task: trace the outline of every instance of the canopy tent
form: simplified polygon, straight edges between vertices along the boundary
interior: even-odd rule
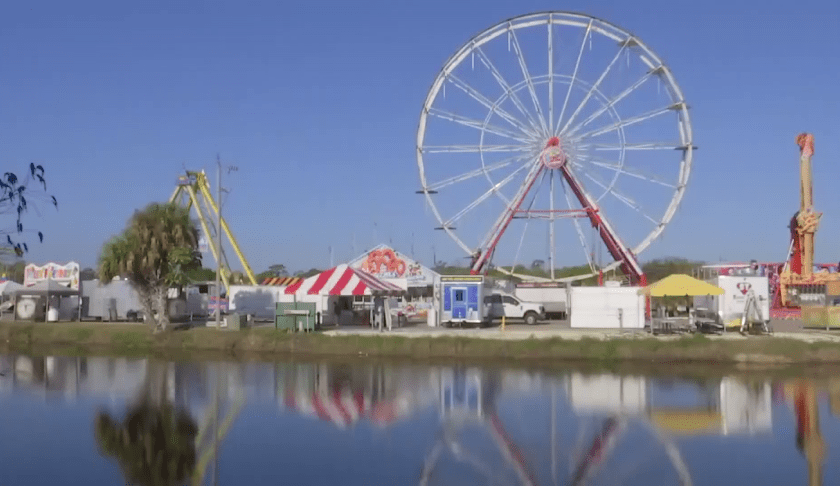
[[[24,295],[41,296],[45,295],[52,296],[68,296],[79,295],[79,290],[68,287],[53,280],[44,280],[32,286],[19,289],[13,293],[18,296]]]
[[[48,303],[51,296],[63,297],[80,295],[80,291],[61,284],[51,279],[47,279],[37,283],[37,284],[19,289],[14,292],[15,300],[15,320],[18,316],[18,299],[22,296],[45,296]],[[81,306],[79,306],[79,312],[81,312]]]
[[[725,291],[719,287],[683,274],[673,274],[657,282],[639,290],[639,295],[646,295],[652,297],[661,297],[672,296],[676,297],[691,296],[722,295]]]
[[[289,286],[285,290],[285,294],[302,295],[323,295],[346,296],[393,294],[400,294],[405,293],[406,289],[394,284],[380,279],[362,270],[350,267],[346,264],[342,264]]]
[[[15,295],[16,291],[24,288],[24,286],[10,280],[4,280],[0,285],[0,296],[6,296]]]

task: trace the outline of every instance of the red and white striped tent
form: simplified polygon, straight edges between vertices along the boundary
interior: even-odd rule
[[[354,426],[362,420],[366,420],[376,426],[385,428],[411,415],[415,410],[411,400],[402,399],[380,400],[372,400],[368,393],[361,391],[354,391],[345,386],[335,387],[325,393],[317,391],[304,391],[289,389],[284,393],[284,398],[281,404],[283,409],[302,415],[328,422],[340,429],[346,429]]]
[[[380,279],[362,270],[349,267],[347,264],[343,264],[289,286],[285,290],[285,294],[304,295],[325,295],[346,296],[392,294],[403,294],[406,290],[397,285]]]

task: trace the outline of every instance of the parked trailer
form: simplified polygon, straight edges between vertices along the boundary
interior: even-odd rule
[[[551,319],[567,319],[569,310],[569,289],[565,284],[559,283],[535,283],[530,282],[517,284],[514,291],[514,296],[523,301],[542,304],[545,310],[546,318]]]
[[[440,310],[438,314],[439,323],[447,325],[456,324],[461,325],[466,324],[481,325],[486,322],[484,299],[484,276],[440,276],[435,291],[435,300],[440,303]]]
[[[143,307],[136,292],[127,280],[113,280],[105,284],[101,284],[98,279],[81,282],[82,305],[81,314],[82,320],[99,320],[104,321],[143,320]],[[183,320],[190,316],[185,299],[177,294],[177,289],[170,289],[169,296],[169,319],[174,320]]]
[[[142,306],[136,293],[127,280],[114,280],[105,285],[100,284],[98,279],[81,281],[82,305],[81,318],[108,321],[129,320],[129,316],[142,315]]]
[[[722,324],[727,324],[740,319],[743,315],[748,294],[752,289],[757,299],[759,308],[763,319],[768,323],[770,314],[769,279],[765,276],[718,276],[708,281],[723,289],[725,293],[719,296],[700,296],[694,298],[694,305],[696,309],[706,309],[716,313]]]
[[[640,287],[572,287],[570,293],[571,310],[570,315],[570,326],[574,328],[606,328],[629,329],[643,329],[645,325],[645,301],[643,296],[639,295]]]

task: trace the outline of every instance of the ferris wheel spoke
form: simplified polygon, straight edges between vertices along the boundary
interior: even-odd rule
[[[533,152],[533,147],[529,145],[446,145],[444,146],[424,146],[420,148],[423,153],[471,153],[494,152]]]
[[[639,123],[643,122],[669,112],[682,108],[682,103],[678,103],[652,110],[637,116],[622,120],[606,127],[569,138],[572,142],[578,142],[593,137],[601,135]]]
[[[510,222],[535,183],[544,166],[537,158],[532,165],[530,170],[511,202],[495,222],[483,240],[479,248],[481,253],[474,265],[474,269],[482,267],[489,258],[502,235],[506,230]]]
[[[535,139],[529,138],[524,138],[521,133],[517,133],[502,127],[484,122],[480,120],[469,118],[446,111],[435,108],[430,108],[429,114],[439,118],[443,119],[465,126],[476,129],[480,131],[484,131],[525,143],[531,143]]]
[[[533,81],[531,77],[520,45],[515,30],[511,28],[510,33],[512,37],[513,45],[514,50],[517,56],[518,62],[524,78],[527,84],[529,93],[530,93],[538,119],[544,133],[548,133],[548,129],[546,124],[545,117],[543,114]]]
[[[503,187],[513,180],[518,173],[529,166],[529,164],[524,164],[518,168],[501,181],[493,186],[485,192],[477,199],[460,211],[454,216],[444,223],[443,227],[449,227],[478,206],[493,194],[497,192]]]
[[[580,168],[586,177],[612,195],[617,199],[632,209],[640,213],[644,217],[650,221],[655,225],[660,225],[662,221],[659,221],[650,216],[642,210],[641,206],[630,198],[620,193],[613,187],[609,187],[578,164],[573,164]]]
[[[483,167],[451,177],[427,186],[424,192],[432,192],[456,183],[468,180],[470,179],[508,166],[519,160],[523,160],[531,156],[528,155],[520,155],[505,159],[495,164]]]
[[[577,146],[580,148],[590,148],[596,151],[608,151],[631,150],[684,150],[687,148],[685,144],[678,142],[645,142],[641,143],[612,144],[594,143]]]
[[[514,273],[515,269],[522,247],[524,243],[528,227],[530,217],[525,222],[522,235],[512,264],[510,272]],[[535,191],[534,196],[528,206],[528,212],[532,209],[534,204],[536,200],[536,196],[539,190],[540,184]],[[545,177],[545,173],[543,173],[543,181]]]
[[[548,39],[548,72],[549,80],[548,84],[549,96],[549,110],[548,119],[549,125],[548,129],[550,134],[554,132],[554,85],[553,78],[554,74],[553,69],[553,31],[552,14],[549,14],[549,17],[547,25]]]
[[[566,137],[572,137],[579,130],[588,125],[593,121],[612,108],[619,102],[628,96],[640,87],[658,71],[652,70],[649,71],[629,87],[615,97],[609,100],[584,120],[584,121],[570,129],[566,132],[565,126],[561,133],[566,133]]]
[[[469,96],[478,102],[521,131],[527,136],[532,137],[536,135],[517,119],[496,104],[492,102],[470,85],[453,74],[449,74],[448,78],[450,82],[463,91]]]
[[[475,51],[479,56],[479,61],[489,70],[496,81],[505,92],[522,115],[526,117],[534,133],[539,133],[539,128],[531,113],[529,113],[524,104],[519,97],[516,92],[505,79],[498,70],[495,65],[480,47],[476,47]]]
[[[639,179],[644,181],[674,189],[677,189],[677,186],[660,180],[657,177],[644,174],[643,172],[637,169],[630,169],[622,164],[617,164],[613,161],[609,161],[593,157],[587,157],[585,156],[580,158],[580,162],[585,162],[593,165],[611,170],[615,172]]]
[[[578,219],[577,218],[573,218],[575,228],[580,240],[584,254],[591,271],[594,273],[596,270],[590,254],[587,249],[586,239],[582,228]],[[561,178],[561,184],[569,211],[574,210],[566,185],[566,181]]]
[[[621,43],[621,47],[606,68],[601,74],[594,84],[591,85],[589,90],[570,117],[560,129],[560,119],[557,125],[558,129],[556,134],[563,133],[578,116],[594,93],[598,92],[599,87],[619,59],[629,43],[630,43],[632,38],[628,38],[627,40]]]
[[[583,37],[571,79],[570,80],[564,102],[557,123],[557,127],[561,124],[568,105],[568,102],[576,80],[579,68],[587,40],[590,38],[593,20],[590,19]]]

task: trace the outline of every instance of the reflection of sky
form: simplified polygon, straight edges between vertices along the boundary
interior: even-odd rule
[[[504,444],[495,440],[488,418],[495,408],[511,447],[521,452],[538,485],[552,484],[555,473],[559,484],[568,484],[582,458],[609,417],[609,408],[627,398],[634,403],[625,429],[614,436],[613,448],[606,448],[589,484],[676,484],[677,473],[668,461],[665,448],[642,419],[649,407],[703,411],[719,407],[721,379],[696,382],[678,379],[568,375],[460,369],[409,367],[383,369],[361,364],[352,368],[320,365],[316,374],[304,364],[294,368],[265,364],[227,364],[223,372],[223,409],[230,409],[230,399],[240,390],[248,399],[221,447],[220,484],[418,484],[425,460],[445,430],[435,386],[419,389],[420,383],[463,379],[482,384],[484,397],[492,397],[492,384],[498,387],[498,396],[484,405],[485,418],[475,416],[454,434],[466,453],[473,455],[506,484],[518,484],[518,474],[505,458]],[[59,390],[39,394],[36,383],[12,389],[5,385],[0,396],[0,485],[52,484],[120,484],[119,465],[98,453],[93,431],[95,415],[102,408],[121,420],[130,401],[138,398],[144,375],[124,373],[110,363],[98,363],[110,372],[93,369],[89,362],[88,376],[97,376],[97,383],[84,383],[77,397]],[[772,406],[772,429],[751,435],[745,429],[726,435],[715,432],[674,437],[695,484],[803,484],[808,476],[805,458],[795,447],[795,424],[792,405],[776,397]],[[410,391],[433,395],[409,415],[382,429],[364,418],[343,431],[327,421],[284,408],[276,391],[281,376],[277,370],[301,369],[297,381],[332,374],[329,383],[350,383],[354,389],[371,391],[376,376],[387,378],[377,391],[387,398]],[[180,363],[173,367],[171,390],[177,401],[189,407],[197,423],[201,422],[213,392],[216,364]],[[840,457],[840,421],[830,413],[826,396],[820,398],[820,426],[827,447],[823,485],[840,484],[840,472],[833,467]],[[487,484],[480,471],[446,451],[436,460],[429,484]],[[119,381],[119,393],[107,393],[108,375]],[[737,412],[738,402],[728,406]],[[640,398],[648,405],[639,409]]]
[[[82,399],[74,403],[63,402],[51,403],[33,399],[29,396],[3,396],[0,403],[0,485],[55,484],[70,485],[109,484],[124,484],[119,469],[98,454],[93,431],[94,418],[100,405],[94,401]]]

